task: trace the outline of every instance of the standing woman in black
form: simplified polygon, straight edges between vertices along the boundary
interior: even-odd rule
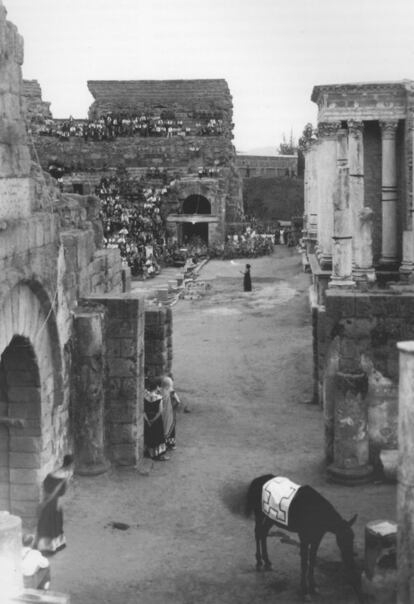
[[[251,268],[250,264],[246,264],[246,268],[244,274],[243,272],[244,278],[243,282],[244,290],[245,291],[252,291],[252,285],[251,281],[250,268]]]

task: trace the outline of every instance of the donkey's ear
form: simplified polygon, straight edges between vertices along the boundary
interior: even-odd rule
[[[358,516],[358,514],[356,514],[348,521],[347,522],[350,527],[354,524]]]

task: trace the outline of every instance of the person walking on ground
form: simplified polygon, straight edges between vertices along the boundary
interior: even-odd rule
[[[144,446],[146,455],[155,461],[165,461],[169,459],[165,454],[167,449],[165,440],[163,418],[163,398],[159,391],[159,388],[156,379],[152,378],[147,378],[145,383],[144,400]]]
[[[65,455],[61,467],[47,475],[43,482],[43,500],[40,506],[36,537],[33,547],[40,551],[45,555],[51,555],[66,547],[66,540],[63,529],[63,514],[60,499],[65,493],[68,485],[73,475],[74,460],[72,455]]]
[[[244,291],[248,292],[252,291],[252,287],[250,271],[251,266],[250,264],[246,264],[245,272],[243,273],[244,277],[243,283]]]
[[[168,376],[164,376],[161,380],[161,391],[163,406],[163,419],[165,440],[167,449],[176,449],[176,411],[180,403],[179,398],[174,389],[174,386],[172,378]]]

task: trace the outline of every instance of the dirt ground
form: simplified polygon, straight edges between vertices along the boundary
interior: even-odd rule
[[[312,395],[311,327],[308,300],[309,275],[303,273],[297,251],[278,246],[273,256],[251,260],[253,293],[242,292],[242,274],[245,261],[210,261],[199,276],[212,285],[201,300],[180,300],[174,307],[174,373],[176,388],[192,413],[178,413],[178,446],[166,463],[153,463],[146,474],[133,469],[115,470],[94,478],[76,477],[70,493],[64,498],[65,525],[68,547],[52,559],[53,589],[71,594],[72,604],[288,604],[302,601],[298,592],[299,558],[296,535],[284,540],[281,531],[273,531],[268,544],[274,570],[260,573],[255,571],[253,521],[229,511],[230,495],[245,489],[253,478],[264,473],[280,473],[299,483],[310,483],[328,497],[346,519],[359,512],[355,528],[357,553],[363,558],[365,523],[378,518],[395,519],[395,486],[377,483],[353,488],[326,483],[323,456],[323,416],[319,407],[309,403]],[[354,602],[353,594],[345,582],[334,537],[327,534],[319,550],[316,574],[321,593],[316,601],[324,603]],[[127,531],[112,528],[112,521],[128,524]]]

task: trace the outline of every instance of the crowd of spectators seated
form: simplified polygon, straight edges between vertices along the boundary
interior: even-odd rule
[[[37,118],[31,121],[30,132],[43,136],[53,136],[63,140],[68,140],[72,137],[83,138],[84,142],[93,141],[112,140],[119,137],[132,136],[150,137],[199,136],[217,136],[223,134],[223,123],[221,119],[210,118],[204,122],[197,121],[194,128],[190,128],[180,120],[158,116],[141,114],[114,113],[110,112],[94,119],[82,120],[75,119],[71,116],[66,120],[56,120],[49,118]]]
[[[197,173],[199,178],[208,177],[215,177],[219,176],[220,172],[221,171],[217,168],[213,167],[206,167],[200,166],[202,167],[198,167]]]
[[[230,259],[240,257],[245,257],[252,258],[271,254],[274,249],[274,235],[269,233],[259,232],[252,226],[247,226],[241,234],[227,234],[223,250],[217,251],[215,255],[221,256],[224,259]]]
[[[164,199],[169,190],[165,186],[161,189],[149,188],[144,188],[140,182],[123,175],[116,175],[109,177],[103,177],[96,189],[96,193],[101,201],[101,217],[103,222],[105,243],[107,247],[118,247],[125,262],[130,266],[132,275],[145,278],[153,276],[159,272],[166,240],[166,232],[165,217],[163,213]]]

